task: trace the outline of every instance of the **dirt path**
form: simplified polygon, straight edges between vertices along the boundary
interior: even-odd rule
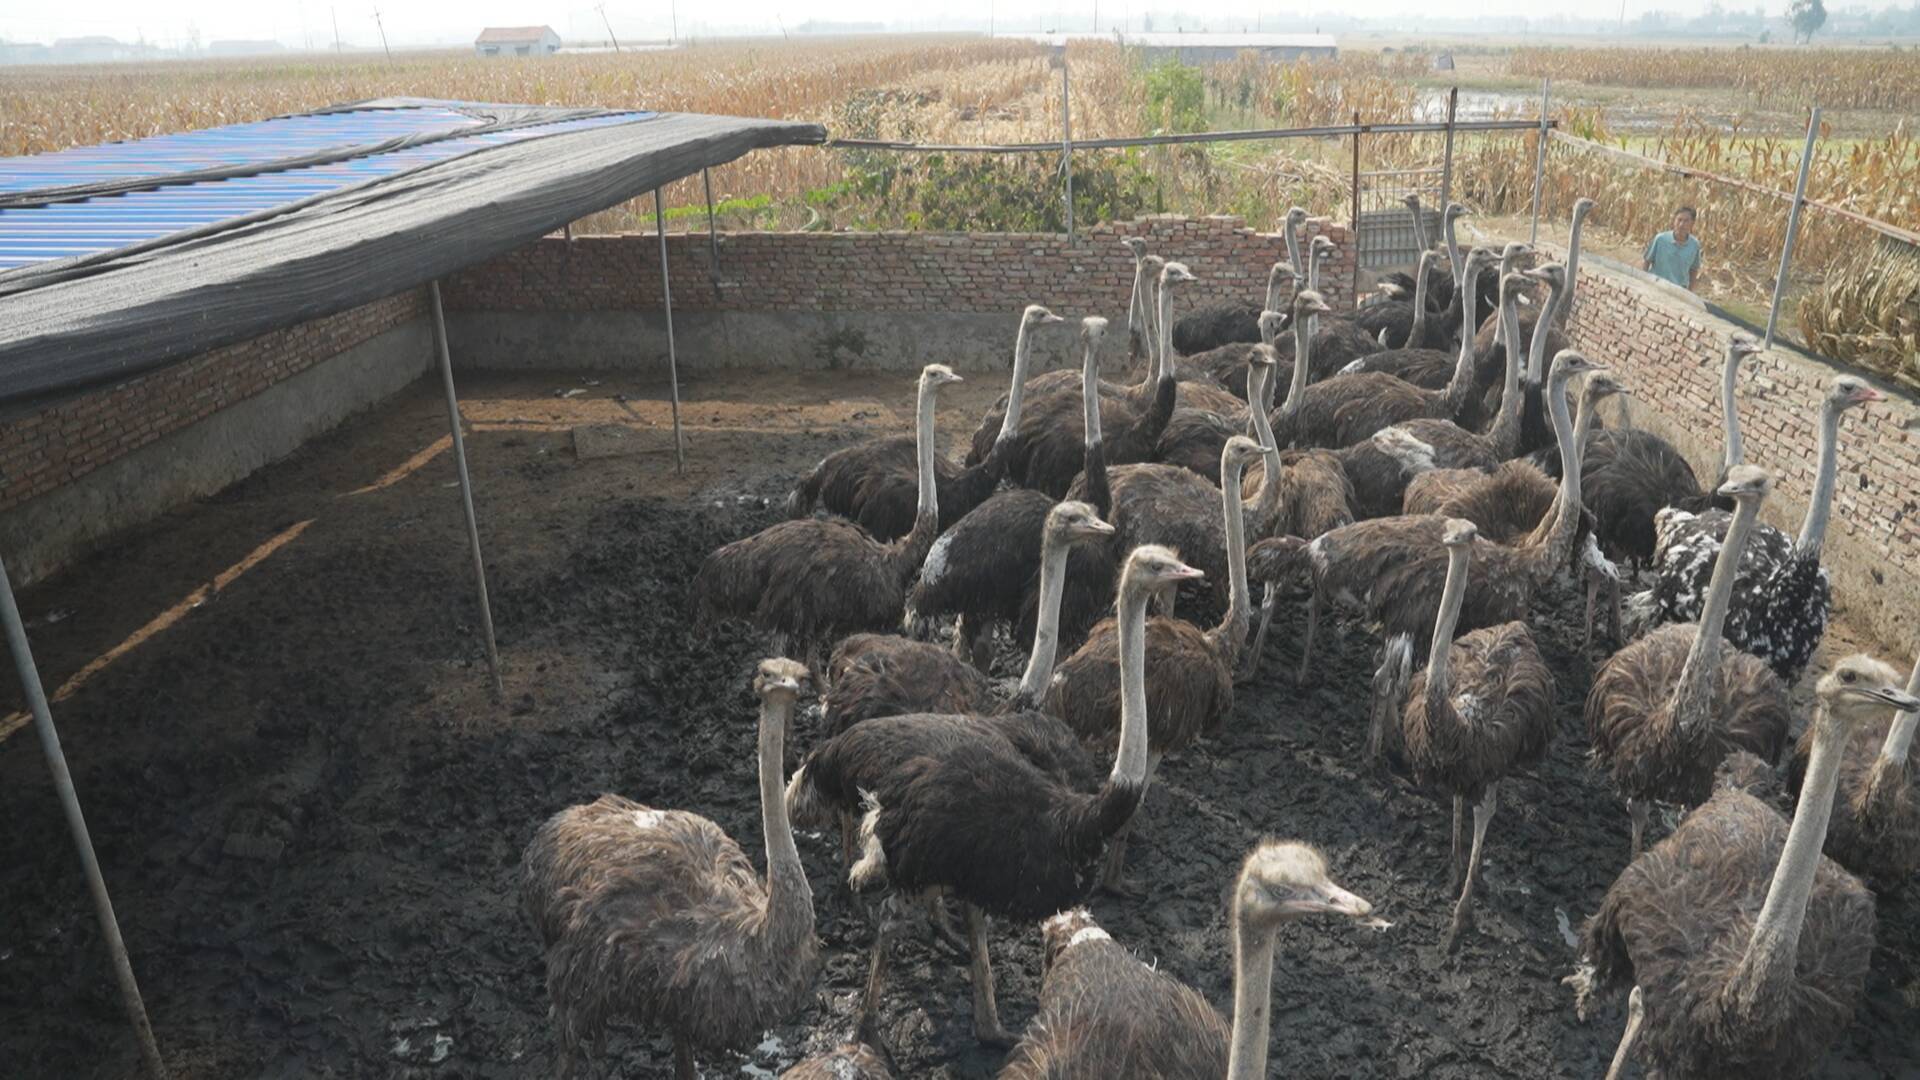
[[[179,1077],[515,1077],[544,1074],[553,1048],[535,943],[514,909],[519,851],[552,811],[608,790],[706,814],[758,852],[748,673],[760,646],[729,635],[706,642],[688,631],[684,584],[710,548],[770,523],[795,473],[870,428],[901,429],[911,409],[907,377],[727,374],[688,385],[689,472],[675,476],[659,387],[604,376],[541,374],[464,380],[476,484],[506,671],[507,704],[489,701],[460,523],[440,404],[426,384],[280,464],[23,596],[46,682],[55,687],[186,599],[177,616],[73,690],[56,713],[163,1047]],[[1113,935],[1223,1004],[1230,995],[1222,893],[1239,856],[1261,834],[1319,843],[1339,878],[1398,924],[1385,934],[1311,923],[1283,933],[1274,993],[1276,1074],[1368,1078],[1597,1077],[1620,1031],[1618,1008],[1580,1026],[1559,980],[1573,962],[1563,929],[1589,912],[1626,857],[1625,813],[1585,766],[1578,718],[1589,672],[1568,619],[1539,624],[1559,685],[1561,736],[1541,770],[1506,787],[1493,829],[1478,929],[1451,960],[1436,947],[1452,898],[1445,882],[1445,812],[1435,800],[1361,764],[1369,639],[1335,623],[1314,685],[1291,686],[1296,616],[1220,738],[1161,769],[1129,860],[1149,902],[1095,902],[1094,911]],[[137,1063],[32,733],[0,743],[0,1074],[36,1077],[130,1077]],[[1821,1075],[1859,1080],[1920,1073],[1920,914],[1912,895],[1884,903],[1869,1002]],[[965,965],[912,939],[897,961],[884,1020],[908,1077],[984,1077],[999,1064],[968,1037]],[[812,1006],[747,1059],[708,1062],[706,1076],[762,1075],[845,1033],[870,931],[834,873],[834,842],[802,837],[829,961]],[[1037,933],[1001,926],[994,941],[1004,1019],[1016,1030],[1031,1016],[1040,973]],[[570,427],[637,420],[647,426],[636,455],[577,460]],[[650,1032],[614,1038],[615,1076],[668,1077],[667,1044]],[[950,438],[1001,389],[975,379],[947,397]],[[816,739],[811,715],[793,740],[802,750]]]

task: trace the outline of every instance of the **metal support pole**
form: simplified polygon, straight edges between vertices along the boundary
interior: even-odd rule
[[[1786,287],[1803,207],[1810,165],[1819,129],[1821,110],[1816,106],[1811,111],[1793,202],[1790,209],[1786,234],[1763,344],[1766,349],[1772,347]]]
[[[473,498],[458,404],[451,367],[449,346],[446,332],[440,286],[437,280],[430,284],[435,334],[458,477],[471,552],[487,657],[496,701],[504,699],[504,691]]]
[[[1062,168],[1065,180],[1065,215],[1066,231],[1071,243],[1075,236],[1073,194],[1071,116],[1070,109],[1070,81],[1066,51],[1063,45],[1061,54],[1063,121]]]
[[[673,326],[671,293],[662,191],[657,187],[653,192],[656,209],[656,226],[659,242],[663,305],[668,343],[671,390],[671,404],[677,472],[684,472],[685,460],[680,415],[680,402],[677,373],[677,353]]]
[[[1532,200],[1530,244],[1537,244],[1549,126],[1549,97],[1551,79],[1543,79],[1539,123],[1538,140]]]
[[[148,1072],[157,1080],[165,1080],[168,1074],[158,1048],[128,956],[64,754],[50,712],[48,701],[29,648],[21,616],[4,565],[0,562],[0,619],[4,620],[7,641],[76,851],[80,860],[128,1017],[134,1028]]]
[[[1440,208],[1443,215],[1451,200],[1451,185],[1453,168],[1455,141],[1455,129],[1459,88],[1455,86],[1450,91],[1448,98],[1440,202]]]
[[[1358,286],[1360,243],[1361,192],[1360,169],[1361,152],[1360,114],[1356,110],[1353,115],[1354,132],[1352,146],[1351,199],[1351,229],[1349,242],[1353,249],[1350,273],[1350,288],[1354,310],[1359,308],[1360,299]]]
[[[703,166],[702,174],[705,196],[710,246],[711,276],[716,283],[721,279],[715,208],[711,187],[710,170]]]

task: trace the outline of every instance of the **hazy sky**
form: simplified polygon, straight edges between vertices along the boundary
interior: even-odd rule
[[[565,39],[605,35],[595,5],[574,0],[321,0],[200,0],[192,4],[154,3],[149,0],[90,0],[75,5],[9,0],[0,11],[0,38],[42,41],[94,33],[175,45],[196,29],[202,42],[223,38],[273,38],[298,45],[307,39],[320,46],[331,40],[335,17],[343,40],[364,45],[378,45],[373,13],[377,7],[394,44],[468,41],[482,25],[551,24]],[[984,18],[986,6],[961,0],[942,0],[911,6],[888,0],[688,0],[677,3],[680,31],[761,29],[774,33],[777,17],[790,28],[809,19],[883,21],[900,28],[912,28],[910,20]],[[1426,16],[1522,15],[1537,19],[1563,15],[1585,18],[1613,16],[1617,0],[1489,0],[1453,3],[1441,8],[1399,0],[1348,0],[1331,9],[1350,16],[1389,18],[1414,10]],[[1040,5],[994,0],[1000,28],[1087,27],[1095,11],[1093,3]],[[606,10],[616,32],[642,36],[666,32],[667,3],[607,0]],[[1252,24],[1254,5],[1223,0],[1197,0],[1178,4],[1149,0],[1157,14],[1176,10],[1191,19],[1217,19],[1223,29],[1241,21]],[[1626,0],[1628,18],[1654,9],[1693,14],[1706,10],[1712,0]],[[1099,13],[1102,26],[1130,17],[1135,30],[1146,1],[1106,0]],[[1312,15],[1280,14],[1289,8],[1278,6],[1262,20],[1266,29],[1312,29]],[[1785,7],[1785,0],[1766,0],[1770,15]],[[1755,5],[1734,0],[1724,6],[1745,9]],[[1865,6],[1880,7],[1894,0],[1867,0]]]

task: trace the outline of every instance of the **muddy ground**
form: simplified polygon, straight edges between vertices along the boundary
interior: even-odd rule
[[[444,435],[444,412],[427,383],[292,458],[25,593],[22,602],[48,685],[54,687],[211,581],[216,587],[60,701],[56,716],[162,1047],[178,1077],[517,1077],[545,1073],[553,1051],[537,949],[514,904],[520,848],[547,814],[607,790],[712,816],[759,861],[749,669],[762,647],[739,633],[703,640],[689,628],[683,586],[708,549],[770,523],[795,471],[869,430],[904,428],[911,382],[898,376],[715,376],[688,385],[689,472],[674,475],[660,387],[614,376],[544,375],[463,378],[474,470],[505,669],[506,703],[491,702],[450,458],[403,467]],[[1241,854],[1263,833],[1321,844],[1337,878],[1397,923],[1386,933],[1307,923],[1283,932],[1274,990],[1274,1074],[1366,1078],[1598,1077],[1621,1029],[1618,1006],[1581,1025],[1560,982],[1575,959],[1566,933],[1593,907],[1627,855],[1625,812],[1585,764],[1578,709],[1590,676],[1571,617],[1543,616],[1541,640],[1559,680],[1560,737],[1542,768],[1503,787],[1474,931],[1453,959],[1437,946],[1449,911],[1444,806],[1363,763],[1364,702],[1371,645],[1360,629],[1334,623],[1313,685],[1292,686],[1297,610],[1221,736],[1161,769],[1129,860],[1147,899],[1092,904],[1115,937],[1224,1005],[1231,997],[1222,892]],[[131,1077],[138,1064],[82,883],[30,728],[0,747],[0,1076]],[[704,1062],[706,1076],[764,1075],[845,1034],[863,971],[869,923],[837,879],[828,838],[802,836],[828,961],[812,1005],[748,1056]],[[897,960],[884,1020],[906,1076],[989,1077],[999,1061],[970,1040],[964,962],[913,934]],[[1920,900],[1884,901],[1868,1002],[1820,1075],[1838,1078],[1920,1076]],[[1018,1031],[1032,1014],[1040,973],[1036,931],[1000,926],[994,948],[1004,1020]],[[667,1077],[671,1055],[657,1033],[632,1030],[611,1040],[612,1076]],[[638,423],[637,454],[580,460],[569,430],[579,422]],[[961,432],[999,388],[975,379],[948,396],[949,433]],[[221,574],[279,536],[283,543],[230,581]],[[1573,596],[1556,591],[1541,610],[1573,613]],[[793,740],[801,751],[816,738],[808,715]]]

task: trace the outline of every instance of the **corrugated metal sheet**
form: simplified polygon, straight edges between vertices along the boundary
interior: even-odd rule
[[[481,149],[554,133],[644,120],[652,113],[625,112],[451,138],[336,162],[234,178],[173,185],[44,206],[0,210],[0,272],[47,260],[100,253],[295,202]],[[260,165],[340,149],[368,146],[401,137],[429,135],[482,126],[485,121],[450,102],[402,108],[374,108],[288,117],[24,157],[0,158],[0,194],[119,180],[155,179],[212,168]]]

